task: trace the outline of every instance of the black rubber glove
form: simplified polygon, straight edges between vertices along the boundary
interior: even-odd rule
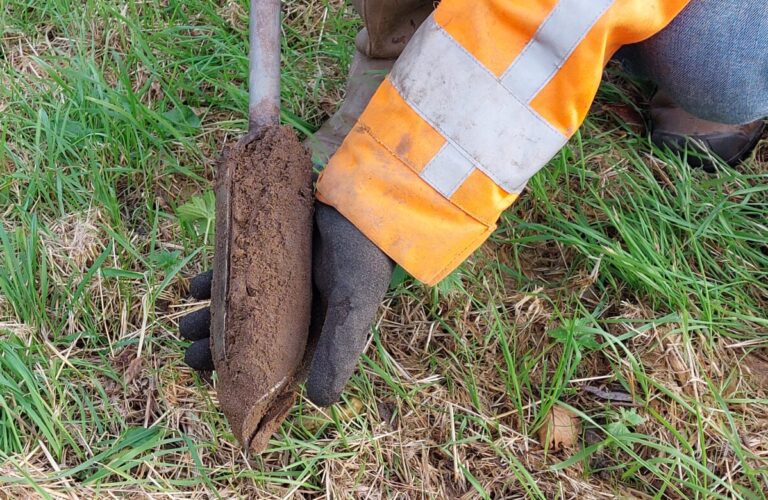
[[[353,225],[333,208],[318,202],[316,206],[315,221],[313,274],[315,287],[313,325],[320,325],[320,335],[312,361],[306,386],[309,399],[317,405],[326,406],[336,402],[355,368],[357,361],[365,346],[370,326],[391,279],[394,263]],[[194,343],[186,351],[185,362],[195,370],[212,370],[213,366],[209,344],[210,314],[207,309],[184,316],[180,321],[180,334]],[[192,280],[190,294],[197,299],[210,298],[211,273],[207,272]]]

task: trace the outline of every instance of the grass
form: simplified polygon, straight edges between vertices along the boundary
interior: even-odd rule
[[[250,459],[241,453],[216,406],[214,386],[182,365],[178,317],[200,305],[185,300],[189,277],[211,265],[213,205],[211,192],[212,164],[221,146],[239,136],[245,125],[245,1],[5,0],[0,11],[0,257],[0,497],[82,497],[129,496],[208,497],[577,497],[764,498],[768,485],[768,146],[764,141],[742,168],[709,175],[688,169],[680,159],[652,148],[645,134],[625,122],[648,91],[612,72],[586,125],[530,185],[524,198],[506,213],[491,240],[442,284],[429,289],[398,273],[374,327],[372,340],[340,405],[321,410],[301,399],[264,456]],[[341,0],[286,2],[282,119],[303,133],[315,129],[338,103],[358,21]],[[541,441],[538,431],[555,406],[570,411],[580,424],[579,446],[558,450]]]

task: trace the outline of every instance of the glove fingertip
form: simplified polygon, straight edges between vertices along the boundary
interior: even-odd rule
[[[212,270],[196,275],[190,282],[190,295],[197,300],[206,300],[211,298],[212,278],[213,272]]]
[[[184,361],[188,366],[197,371],[211,371],[215,370],[211,351],[209,338],[205,338],[194,342],[188,347],[185,353]]]
[[[210,336],[211,318],[210,308],[206,308],[197,310],[182,317],[179,321],[179,332],[182,337],[188,340],[196,341]]]
[[[330,406],[338,402],[340,398],[340,391],[335,391],[329,387],[329,384],[320,382],[317,377],[310,375],[306,385],[306,396],[312,403],[320,407],[325,407]]]

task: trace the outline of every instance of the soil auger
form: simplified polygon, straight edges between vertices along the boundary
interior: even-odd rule
[[[249,132],[234,145],[225,149],[218,165],[216,183],[216,234],[212,296],[211,347],[218,378],[217,386],[220,405],[242,445],[256,452],[262,451],[292,406],[307,344],[311,307],[312,220],[313,200],[310,157],[291,129],[280,125],[280,0],[251,0],[249,30]]]

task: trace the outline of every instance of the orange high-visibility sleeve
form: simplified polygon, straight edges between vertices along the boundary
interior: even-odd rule
[[[685,6],[689,0],[531,0],[523,3],[506,0],[444,0],[419,29],[318,181],[317,198],[336,208],[380,248],[419,280],[433,285],[453,270],[494,231],[499,214],[513,203],[530,178],[560,150],[582,122],[599,87],[603,68],[621,45],[642,41],[664,28]]]

